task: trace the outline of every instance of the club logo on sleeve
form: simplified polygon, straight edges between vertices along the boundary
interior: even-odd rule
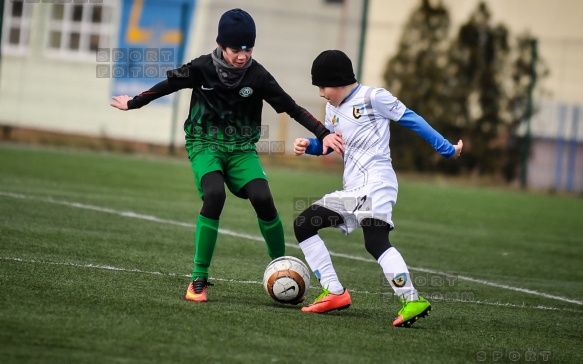
[[[253,93],[253,89],[249,87],[243,87],[239,92],[240,96],[244,97],[248,97]]]
[[[353,115],[355,119],[359,119],[365,112],[365,104],[360,104],[358,105],[353,105]]]
[[[404,287],[407,281],[407,277],[405,273],[402,273],[398,275],[392,280],[391,281],[395,287]]]

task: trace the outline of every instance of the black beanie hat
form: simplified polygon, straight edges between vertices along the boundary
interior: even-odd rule
[[[313,85],[321,87],[337,87],[349,85],[358,82],[356,81],[351,61],[346,54],[339,50],[327,50],[318,55],[314,61],[311,68],[312,82]]]
[[[236,49],[246,49],[254,47],[256,35],[256,28],[253,18],[244,10],[237,8],[225,12],[221,17],[218,24],[218,35],[215,41],[223,46]]]

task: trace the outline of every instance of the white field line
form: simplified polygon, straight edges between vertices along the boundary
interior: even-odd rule
[[[123,211],[80,203],[55,200],[51,198],[40,198],[26,195],[0,191],[0,196],[40,201],[61,205],[95,211],[113,214],[120,216],[185,227],[194,228],[195,224],[160,218],[152,215],[145,215],[130,211]],[[583,305],[583,301],[573,299],[528,289],[517,287],[507,285],[474,278],[468,276],[456,275],[457,279],[494,287],[551,299],[575,304],[579,305]],[[219,229],[219,233],[231,236],[250,240],[264,242],[263,238],[259,236],[239,233],[228,229]],[[347,259],[373,263],[377,263],[374,259],[338,253],[330,251],[330,255]],[[417,271],[445,276],[452,275],[447,273],[429,269],[409,266],[409,269]],[[299,249],[298,244],[285,243],[287,247]]]
[[[165,273],[154,271],[146,271],[138,269],[131,269],[111,266],[91,264],[83,264],[64,262],[55,262],[43,260],[30,259],[10,257],[0,257],[0,261],[8,261],[25,263],[64,266],[80,268],[85,268],[133,273],[175,277],[186,277],[190,278],[190,274]],[[466,303],[525,309],[531,309],[557,311],[564,311],[576,313],[583,313],[583,311],[575,309],[552,307],[541,305],[534,306],[497,302],[493,302],[465,299],[448,299],[447,302]],[[229,283],[244,284],[262,284],[262,282],[253,280],[239,280],[214,277],[209,277],[212,280]],[[387,293],[366,291],[349,289],[351,293],[375,295],[385,295],[390,298],[392,295]],[[318,286],[312,286],[311,289],[322,289]]]

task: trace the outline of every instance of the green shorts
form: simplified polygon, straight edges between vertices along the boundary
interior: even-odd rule
[[[255,150],[245,151],[218,151],[211,148],[201,148],[195,151],[192,149],[187,148],[192,169],[194,173],[195,180],[201,199],[204,196],[201,183],[203,176],[214,171],[219,171],[223,174],[225,182],[229,190],[237,197],[246,199],[247,197],[241,191],[244,186],[252,180],[260,178],[268,180],[259,159],[257,152]]]

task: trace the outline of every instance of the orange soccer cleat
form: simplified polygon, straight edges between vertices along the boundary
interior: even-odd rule
[[[313,303],[307,306],[302,308],[302,312],[325,313],[334,310],[340,310],[348,308],[351,304],[351,298],[346,288],[342,294],[332,294],[328,289],[324,288],[323,292],[319,295]]]
[[[207,293],[207,287],[213,285],[207,281],[207,278],[203,277],[198,277],[193,281],[191,281],[188,287],[185,298],[189,301],[198,302],[208,302]]]

